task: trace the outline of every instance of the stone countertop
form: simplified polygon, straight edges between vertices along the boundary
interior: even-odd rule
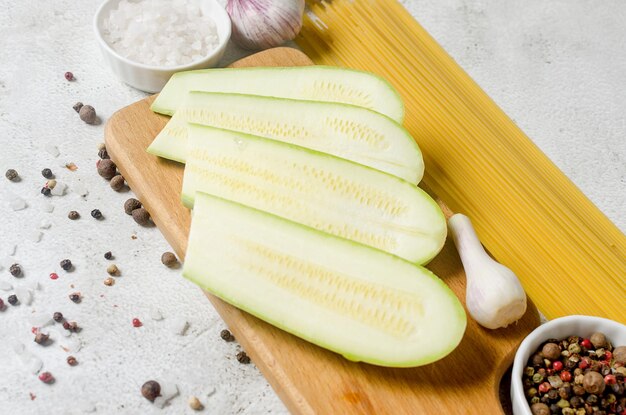
[[[92,34],[91,20],[99,1],[67,1],[44,2],[0,0],[0,172],[14,167],[23,179],[15,184],[0,176],[0,286],[7,283],[22,290],[34,288],[32,305],[9,306],[0,316],[0,412],[8,414],[53,413],[191,413],[186,398],[196,394],[207,408],[206,413],[283,413],[287,411],[254,365],[241,365],[235,358],[240,346],[219,339],[224,324],[199,289],[180,277],[180,269],[166,269],[160,262],[160,254],[170,248],[156,228],[140,228],[121,209],[131,192],[115,193],[95,172],[97,144],[102,141],[103,127],[83,124],[71,108],[77,100],[94,106],[104,122],[118,109],[146,96],[116,80],[103,62]],[[626,3],[616,0],[543,1],[459,0],[432,1],[404,0],[405,6],[528,135],[623,232],[626,228],[626,121],[626,55],[624,51]],[[49,328],[53,342],[45,348],[33,343],[30,330],[41,314],[49,316],[57,310],[83,327],[82,332],[65,338],[57,324]],[[138,394],[141,384],[152,377],[177,386],[181,393],[164,410],[156,409]],[[12,348],[19,341],[57,378],[53,386],[44,385],[31,372],[32,358],[25,365]],[[60,183],[68,184],[68,194],[47,199],[38,193],[45,180],[39,171],[50,167]],[[113,287],[105,287],[106,266],[113,262],[122,270]],[[18,280],[10,276],[7,268],[16,261],[22,265],[25,276]],[[8,205],[17,195],[26,201],[28,208],[15,212]],[[74,264],[73,272],[63,272],[58,263],[68,257]],[[82,304],[73,304],[67,297],[74,290],[83,294]],[[224,64],[242,56],[242,52],[230,47]],[[186,321],[190,324],[184,336],[176,335],[174,326]],[[80,211],[81,219],[72,222],[66,217],[70,210]],[[98,222],[88,214],[97,207],[105,217]],[[75,367],[67,366],[66,359],[72,353],[80,363]],[[72,70],[77,81],[67,83],[62,74]],[[140,318],[144,326],[134,329],[131,319]],[[102,254],[111,250],[115,260],[107,262]],[[158,311],[165,317],[161,322],[150,317]],[[60,276],[55,282],[47,277],[53,271]],[[0,290],[2,300],[14,291]],[[78,169],[70,171],[65,163],[74,163]],[[59,156],[52,155],[50,146],[58,148]]]

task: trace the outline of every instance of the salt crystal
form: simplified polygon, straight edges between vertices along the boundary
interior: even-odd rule
[[[22,287],[18,287],[15,291],[18,298],[20,302],[21,303],[25,305],[30,305],[32,302],[33,297],[32,296],[32,292],[28,289]],[[41,326],[37,326],[35,327],[39,327]]]
[[[175,397],[179,395],[179,390],[176,384],[170,382],[164,381],[158,381],[161,387],[160,392],[160,396],[154,400],[154,405],[161,409],[170,401]]]
[[[10,206],[12,210],[17,211],[25,209],[27,206],[27,204],[25,200],[17,196],[14,196],[10,201]]]
[[[42,210],[47,213],[52,213],[54,210],[54,205],[53,205],[50,203],[47,202],[42,205]]]
[[[53,145],[49,144],[48,143],[45,147],[45,149],[48,153],[54,157],[58,157],[60,153],[57,147]]]
[[[51,313],[38,312],[31,315],[28,320],[31,327],[35,327],[42,328],[52,324],[53,322],[52,318]]]
[[[11,340],[11,347],[14,352],[16,355],[20,355],[24,353],[25,352],[25,348],[24,344],[16,340]]]
[[[163,316],[159,309],[151,309],[150,312],[150,316],[153,320],[158,321],[162,320],[163,318]]]
[[[42,229],[49,229],[51,226],[52,225],[50,221],[45,219],[42,219],[39,224],[39,228]]]
[[[58,326],[56,330],[59,335],[63,337],[69,337],[71,334],[72,333],[68,330],[64,329]]]
[[[28,365],[33,357],[35,356],[33,354],[26,350],[25,350],[20,354],[18,354],[18,357],[22,364],[24,365]]]
[[[176,318],[172,318],[169,324],[169,327],[172,333],[175,334],[183,336],[188,328],[189,324],[186,320],[179,317],[174,317]]]
[[[8,249],[7,251],[7,255],[11,256],[15,255],[17,249],[17,245],[15,244],[10,244]]]
[[[29,289],[33,291],[36,291],[40,289],[40,287],[39,282],[35,281],[31,281],[24,284],[24,287]]]
[[[78,338],[66,336],[68,338],[64,340],[61,346],[65,348],[68,352],[75,353],[81,350],[82,348],[82,343]]]
[[[28,369],[31,373],[36,374],[40,371],[43,366],[43,361],[39,358],[33,355],[27,365],[28,365]]]
[[[89,193],[86,187],[81,183],[76,183],[72,188],[75,193],[82,197],[86,197],[88,194]]]
[[[51,195],[58,196],[62,196],[64,195],[67,188],[67,185],[63,183],[59,182],[58,181],[56,185],[51,191]]]
[[[36,243],[40,242],[41,239],[43,235],[42,231],[34,230],[29,232],[28,233],[27,238],[33,242]]]
[[[11,289],[13,288],[12,284],[9,283],[5,281],[0,281],[0,290],[7,291],[13,290]]]
[[[76,403],[77,408],[82,412],[85,413],[92,413],[96,411],[96,407],[94,403],[90,401],[80,401]]]

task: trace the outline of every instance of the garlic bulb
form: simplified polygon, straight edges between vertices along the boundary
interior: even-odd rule
[[[516,275],[508,268],[492,259],[486,252],[480,242],[468,217],[461,214],[455,214],[447,220],[456,246],[461,258],[467,278],[466,305],[470,315],[481,325],[490,329],[505,327],[521,318],[527,309],[526,295],[522,286]]]
[[[226,9],[231,18],[232,24],[232,39],[241,47],[253,50],[270,48],[280,45],[286,41],[294,39],[301,29],[305,0],[228,0]]]

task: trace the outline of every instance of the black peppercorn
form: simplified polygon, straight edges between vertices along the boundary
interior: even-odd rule
[[[247,355],[245,351],[241,351],[236,354],[236,357],[239,363],[244,364],[249,364],[251,360],[250,359],[248,355]]]
[[[579,396],[575,396],[571,398],[570,399],[570,406],[574,408],[577,408],[583,405],[584,404],[584,400],[580,397]]]
[[[14,306],[18,303],[18,299],[16,295],[14,294],[9,296],[8,297],[7,299],[9,303],[10,304],[13,306]]]
[[[71,293],[69,296],[70,300],[74,302],[75,303],[79,303],[81,300],[80,294],[78,293]]]
[[[91,216],[96,219],[100,220],[103,216],[100,210],[98,209],[93,209],[91,212]]]
[[[98,151],[98,155],[100,159],[110,159],[110,157],[106,149],[107,148],[103,148]]]
[[[19,177],[19,176],[16,170],[12,169],[8,169],[5,174],[5,176],[8,180],[13,181],[17,181]]]
[[[227,342],[231,342],[235,340],[235,338],[229,330],[225,329],[220,332],[220,336],[223,340]]]
[[[550,400],[555,400],[559,397],[559,393],[558,390],[554,389],[550,389],[548,392],[548,396]]]
[[[41,173],[44,178],[48,179],[52,179],[54,176],[50,168],[44,168]]]
[[[51,196],[51,189],[47,187],[43,187],[41,190],[41,192],[44,196],[49,197]]]
[[[73,109],[78,113],[79,113],[81,108],[83,107],[83,103],[81,102],[77,102],[77,103],[73,105]]]
[[[147,399],[152,402],[159,396],[160,396],[160,392],[161,388],[159,383],[153,380],[151,380],[146,382],[142,385],[141,390],[142,395]]]
[[[18,278],[16,277],[20,277],[22,274],[22,270],[20,265],[16,263],[10,266],[9,271],[12,276]]]
[[[113,258],[112,252],[110,251],[109,251],[105,253],[104,256],[105,259],[110,260]]]
[[[63,320],[63,314],[60,312],[54,312],[53,316],[53,320],[58,323],[62,322]]]
[[[65,259],[60,262],[60,264],[61,268],[66,271],[70,271],[71,270],[73,266],[71,260],[67,259]]]
[[[76,220],[80,218],[80,216],[79,212],[75,211],[70,211],[68,214],[68,218],[71,220]]]

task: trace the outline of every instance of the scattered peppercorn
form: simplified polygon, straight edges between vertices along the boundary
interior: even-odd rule
[[[80,216],[79,212],[73,210],[68,213],[68,218],[71,220],[76,220],[80,218]]]
[[[61,323],[63,320],[63,314],[60,312],[54,312],[53,315],[53,320],[58,323]]]
[[[113,278],[109,277],[107,277],[104,281],[104,285],[109,286],[110,286],[114,285],[115,281]]]
[[[129,198],[124,204],[124,210],[126,214],[131,215],[134,210],[142,207],[142,205],[140,201],[134,198]]]
[[[239,363],[244,364],[248,364],[250,363],[250,359],[248,355],[247,355],[245,351],[241,351],[236,354],[236,357]]]
[[[50,273],[49,278],[53,280],[57,280],[59,278],[58,274],[53,272],[54,273]]]
[[[119,274],[119,270],[117,266],[114,264],[112,264],[107,267],[107,273],[110,275],[114,276]]]
[[[542,403],[536,403],[531,406],[531,411],[533,415],[550,415],[550,409],[546,404]]]
[[[68,71],[69,72],[65,72],[64,76],[67,81],[71,81],[75,80],[73,73]]]
[[[143,325],[141,321],[137,318],[133,318],[132,321],[132,323],[133,327],[137,328],[142,326]]]
[[[51,196],[51,189],[48,187],[43,187],[41,190],[41,192],[44,196],[49,197]]]
[[[161,258],[161,262],[166,266],[170,268],[174,267],[178,264],[178,260],[174,253],[170,252],[166,252],[162,254]]]
[[[159,396],[160,396],[160,392],[161,388],[159,383],[153,380],[151,380],[144,383],[141,388],[141,392],[142,396],[152,402]]]
[[[10,266],[9,271],[12,276],[18,278],[16,277],[20,277],[22,274],[22,270],[20,265],[16,263],[15,263]]]
[[[235,338],[229,330],[225,329],[220,332],[220,336],[223,340],[227,342],[231,342],[235,340]]]
[[[103,216],[100,210],[98,209],[93,209],[91,212],[91,216],[95,219],[99,220],[103,218]]]
[[[81,299],[80,293],[78,293],[74,292],[76,293],[71,293],[69,296],[70,300],[74,302],[74,303],[78,303],[82,300]]]
[[[0,298],[0,311],[4,310],[5,306],[4,301],[3,302],[2,298]]]
[[[142,207],[132,211],[132,216],[136,223],[142,226],[149,226],[151,222],[150,219],[150,215],[146,209]]]
[[[120,191],[124,188],[125,184],[125,180],[123,176],[121,175],[115,175],[110,181],[110,187],[115,191]]]
[[[79,363],[78,362],[74,356],[68,356],[66,360],[69,366],[75,366]]]
[[[108,159],[102,159],[97,161],[96,165],[98,173],[100,176],[108,180],[109,180],[116,176],[117,172],[117,166],[112,160]]]
[[[70,271],[72,269],[73,265],[70,259],[65,259],[59,262],[62,269],[66,271]]]
[[[100,159],[110,159],[110,157],[106,148],[103,148],[98,151],[98,155]]]
[[[202,404],[197,397],[193,396],[191,396],[188,401],[188,403],[191,409],[194,410],[198,411],[203,409],[203,405]]]
[[[5,174],[5,177],[10,181],[17,181],[19,177],[19,176],[16,170],[12,169],[8,169]]]
[[[69,331],[72,332],[77,332],[78,330],[78,325],[76,322],[72,322],[64,321],[63,324],[62,323],[64,329]]]
[[[7,301],[13,306],[14,306],[18,303],[18,299],[16,295],[14,294],[9,296],[8,295]]]
[[[46,187],[52,190],[53,189],[56,187],[57,181],[54,179],[50,179],[52,180],[47,181],[45,187]]]
[[[591,335],[589,339],[594,348],[598,349],[599,348],[604,348],[608,346],[607,340],[604,334],[599,332],[596,332]]]
[[[81,102],[77,102],[77,103],[73,105],[73,109],[78,113],[79,113],[81,108],[83,107],[83,103]]]
[[[46,334],[41,332],[38,332],[35,337],[34,341],[38,344],[43,345],[48,341],[49,337],[50,336]]]
[[[38,379],[44,383],[49,384],[54,383],[54,379],[55,380],[53,376],[50,372],[44,372],[40,374],[39,373]]]
[[[80,108],[79,112],[79,116],[81,120],[88,124],[96,124],[97,120],[97,117],[96,112],[93,106],[89,105],[84,105]]]
[[[54,176],[50,168],[44,168],[41,172],[42,176],[47,179],[52,179]]]
[[[104,258],[108,260],[110,260],[114,257],[113,256],[111,251],[107,251],[104,255]]]
[[[587,349],[591,349],[593,347],[589,339],[584,339],[580,342],[580,346],[581,346]]]

